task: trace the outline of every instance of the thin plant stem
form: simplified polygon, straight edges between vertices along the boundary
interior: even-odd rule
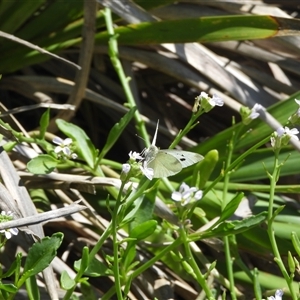
[[[130,78],[127,78],[119,58],[118,52],[118,48],[117,37],[115,34],[112,20],[111,11],[109,8],[105,8],[103,13],[105,20],[108,33],[110,36],[108,43],[109,51],[109,55],[113,66],[118,75],[126,97],[127,101],[127,105],[131,108],[136,106],[136,104],[128,82],[129,82]],[[143,120],[138,110],[135,111],[134,117],[137,127],[139,134],[145,141],[147,147],[151,146],[150,145],[149,137]]]
[[[270,194],[268,212],[268,230],[267,230],[271,245],[275,257],[274,259],[280,269],[282,274],[286,281],[293,300],[297,300],[298,298],[293,286],[293,276],[290,277],[286,269],[281,257],[277,244],[275,234],[273,227],[273,220],[274,222],[273,212],[274,200],[276,184],[280,173],[280,169],[282,165],[278,162],[279,150],[278,148],[275,152],[274,164],[273,173],[268,175],[270,179]]]
[[[211,300],[215,299],[211,291],[211,289],[207,284],[207,282],[205,276],[201,272],[196,261],[195,260],[192,252],[190,246],[188,238],[186,232],[184,228],[180,228],[180,235],[181,239],[182,239],[186,254],[186,260],[191,267],[195,275],[198,282],[203,289],[208,299]]]
[[[230,290],[231,296],[233,300],[236,300],[235,286],[233,272],[233,264],[232,257],[230,249],[229,237],[225,236],[223,240],[224,241],[224,245],[226,265],[228,277],[230,284]],[[233,131],[233,134],[228,144],[228,153],[225,167],[226,171],[230,167],[234,148],[236,139],[235,131]],[[230,173],[228,172],[224,175],[224,180],[223,195],[221,207],[222,211],[223,211],[227,204],[228,185],[230,177]]]
[[[118,299],[118,300],[122,300],[123,298],[121,281],[119,269],[120,269],[119,262],[119,242],[117,237],[118,229],[118,214],[121,203],[121,197],[123,189],[125,185],[125,182],[122,182],[122,184],[120,190],[113,213],[112,218],[112,227],[113,247],[113,252],[114,258],[113,265],[113,269],[115,284],[115,288]]]

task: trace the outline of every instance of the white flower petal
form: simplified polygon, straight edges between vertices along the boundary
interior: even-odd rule
[[[131,166],[127,163],[126,163],[122,165],[122,172],[126,174],[128,174],[129,170],[130,172]]]
[[[208,94],[202,91],[200,94],[200,98],[207,98],[210,96]]]
[[[71,144],[73,141],[71,138],[67,138],[63,141],[63,145],[67,146]]]
[[[201,199],[203,195],[203,191],[202,190],[198,190],[195,194],[194,196],[195,200],[200,200]]]
[[[67,147],[63,147],[63,153],[67,156],[69,157],[71,154],[71,150]]]
[[[220,106],[220,107],[224,105],[224,101],[218,96],[215,94],[214,94],[211,100],[216,104],[214,105]]]
[[[181,201],[182,199],[182,195],[181,193],[177,191],[173,191],[171,195],[171,199],[175,201]]]
[[[54,137],[55,138],[51,141],[55,144],[60,145],[64,142],[63,141],[60,137]]]
[[[11,234],[16,235],[18,234],[19,230],[16,228],[10,228],[9,230]]]
[[[59,152],[63,151],[64,148],[60,146],[56,146],[58,147],[55,147],[54,151],[55,153],[59,153]]]
[[[12,237],[12,233],[10,231],[6,230],[5,233],[5,235],[6,239],[10,239]]]
[[[285,129],[283,127],[279,127],[276,131],[279,137],[280,137],[285,133]]]

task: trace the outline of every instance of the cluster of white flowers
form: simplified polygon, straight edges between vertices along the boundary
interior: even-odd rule
[[[152,180],[154,175],[154,171],[152,168],[148,168],[147,166],[147,162],[145,161],[143,156],[139,153],[134,151],[135,152],[131,151],[129,153],[129,157],[131,162],[134,163],[137,161],[141,164],[139,164],[139,169],[142,173],[144,175],[150,180]],[[124,163],[122,167],[122,172],[123,174],[127,174],[129,173],[131,169],[131,165],[127,163]]]
[[[196,113],[198,109],[198,107],[201,107],[206,113],[213,109],[216,106],[220,106],[220,107],[224,105],[224,101],[218,96],[214,94],[213,97],[210,97],[207,93],[203,92],[201,92],[200,95],[195,98],[195,101],[192,112]]]
[[[201,190],[199,190],[195,187],[190,187],[185,183],[183,182],[180,186],[179,191],[173,191],[171,197],[173,200],[181,204],[181,206],[185,206],[189,204],[190,203],[197,201],[201,199],[203,195],[203,191]]]
[[[58,156],[62,156],[66,158],[70,158],[75,159],[77,158],[77,154],[72,152],[70,148],[70,147],[73,142],[71,138],[61,139],[60,137],[56,137],[53,139],[53,143],[57,145],[54,150],[58,155]]]
[[[5,235],[6,239],[10,239],[13,235],[17,235],[19,231],[17,228],[8,228],[10,229],[6,229],[0,230],[0,233]],[[6,222],[8,221],[13,220],[13,212],[9,211],[5,212],[6,211],[2,211],[0,217],[0,222]]]
[[[271,137],[271,145],[275,151],[275,149],[280,149],[281,147],[286,145],[289,143],[290,139],[299,140],[298,136],[299,132],[297,128],[288,129],[290,128],[286,127],[282,128],[284,127],[280,127],[275,131]]]

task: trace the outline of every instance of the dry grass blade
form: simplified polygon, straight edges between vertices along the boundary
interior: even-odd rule
[[[96,17],[96,0],[90,1],[84,1],[84,23],[82,35],[83,36],[83,40],[80,51],[79,62],[81,69],[77,71],[76,75],[74,88],[73,88],[68,100],[68,104],[72,104],[78,109],[82,100],[83,100],[85,94],[85,90],[87,85],[93,51],[94,43],[94,37]],[[67,121],[71,119],[75,112],[68,110],[70,111],[63,111],[57,115],[57,117],[50,121],[48,130],[51,132],[56,128],[55,119],[61,118]]]
[[[12,211],[17,213],[20,211],[23,217],[29,216],[33,216],[37,214],[36,209],[30,197],[26,188],[22,184],[20,178],[17,173],[13,165],[6,152],[1,148],[0,157],[0,171],[1,177],[5,185],[9,192],[15,200],[14,205],[17,207]],[[44,269],[43,273],[46,285],[49,293],[52,299],[58,299],[57,291],[56,289],[53,271],[50,265],[48,268]],[[29,225],[29,230],[33,232],[33,234],[39,237],[44,237],[43,227],[38,223],[37,225]]]
[[[19,38],[15,36],[2,31],[0,31],[0,37],[2,37],[10,40],[28,47],[37,51],[41,53],[46,54],[54,58],[62,61],[71,65],[76,68],[80,70],[81,68],[80,66],[66,59],[55,54],[44,49],[25,40]]]
[[[57,218],[67,216],[81,211],[85,209],[87,209],[87,207],[83,205],[79,205],[80,201],[78,201],[66,207],[60,208],[56,210],[52,210],[48,212],[41,213],[33,216],[30,216],[6,222],[0,224],[0,230],[9,228],[26,226],[30,225],[43,223]]]

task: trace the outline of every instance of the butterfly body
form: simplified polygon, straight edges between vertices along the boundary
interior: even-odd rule
[[[158,126],[158,122],[157,124],[156,131],[151,145],[145,152],[145,161],[148,168],[152,168],[154,172],[153,178],[159,178],[171,176],[176,174],[180,172],[184,168],[194,164],[202,160],[203,156],[192,152],[173,149],[159,149],[155,146],[157,134]]]

